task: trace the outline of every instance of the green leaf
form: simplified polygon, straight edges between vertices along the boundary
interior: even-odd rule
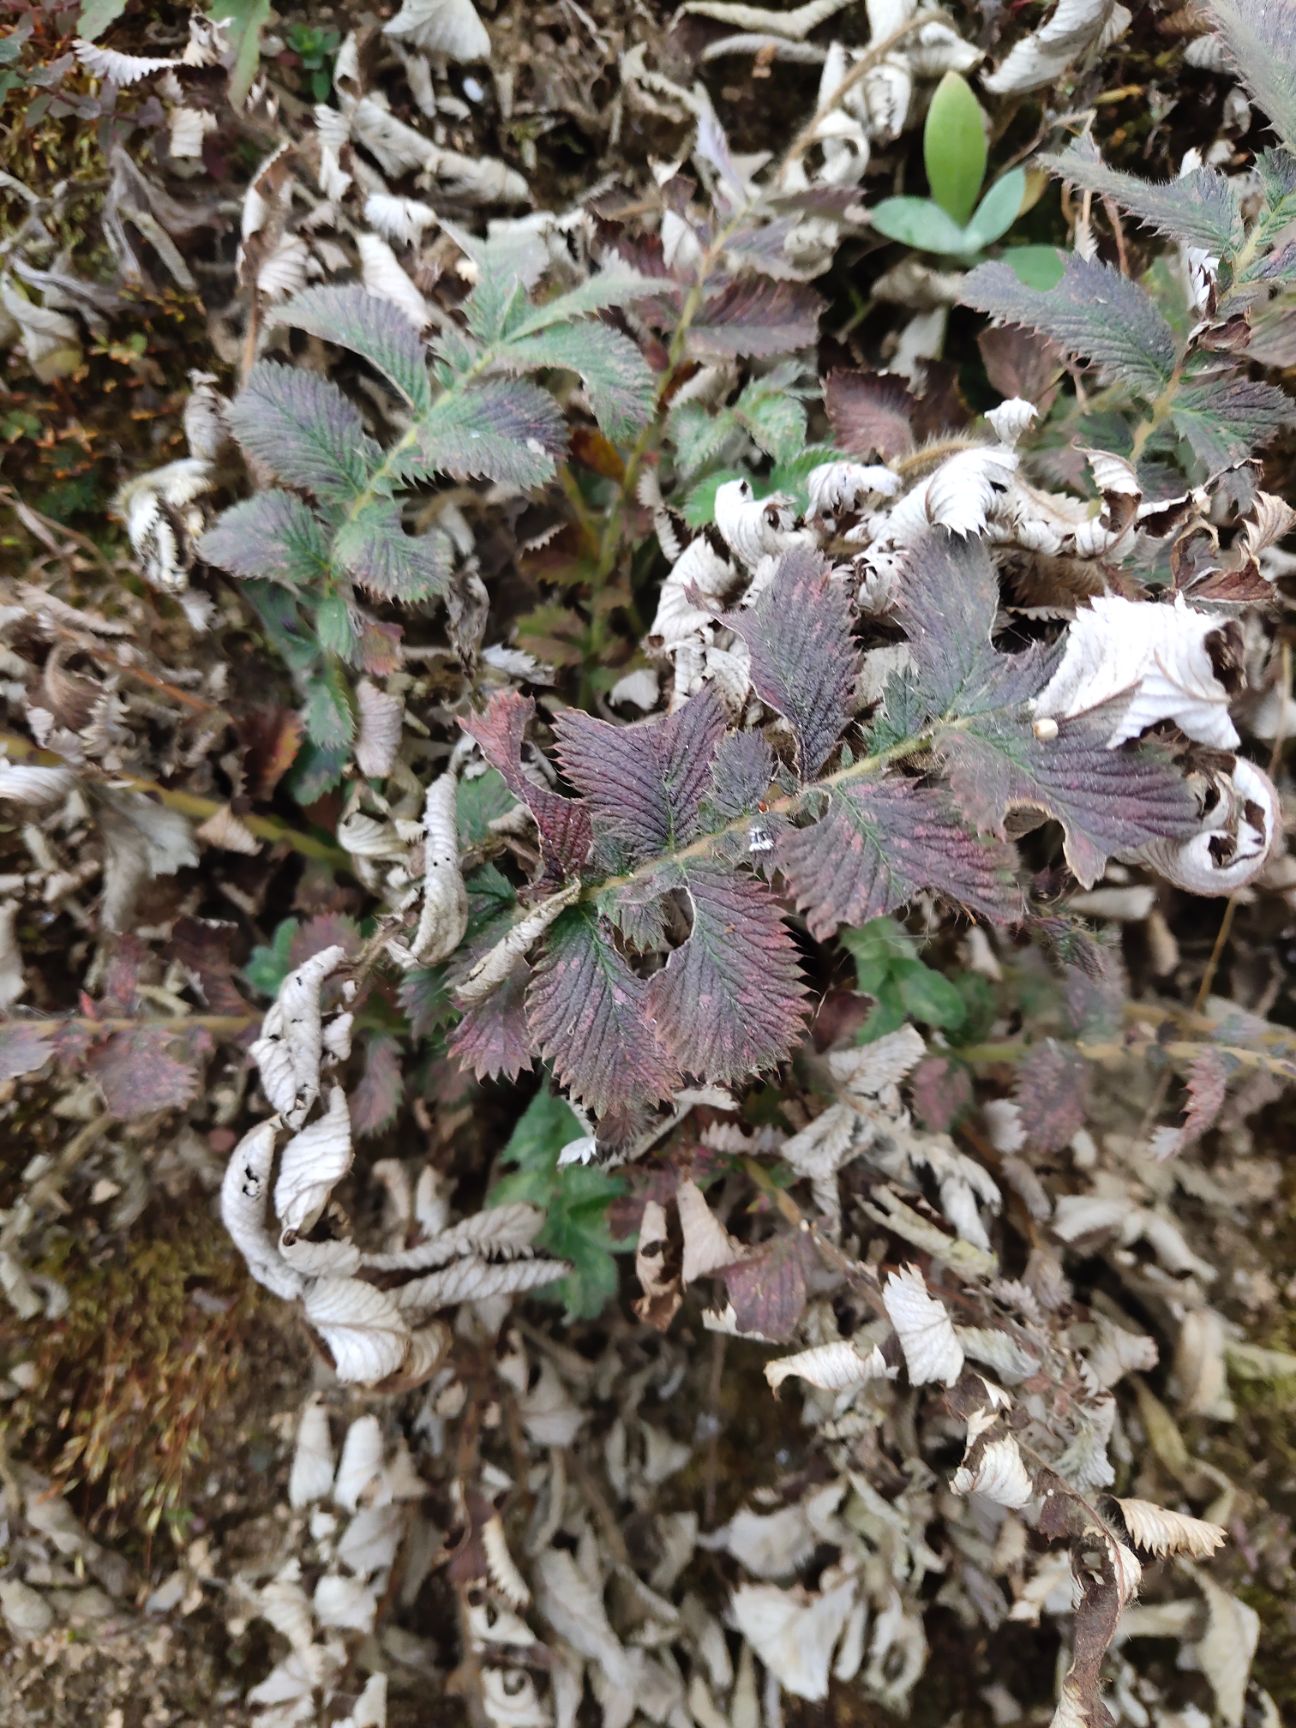
[[[606,325],[591,321],[576,325],[556,326],[530,336],[510,339],[502,363],[520,370],[552,368],[574,372],[581,378],[596,418],[609,439],[630,439],[649,422],[655,398],[655,379],[642,354],[630,338]]]
[[[961,255],[972,249],[966,230],[932,200],[911,196],[887,198],[869,212],[871,224],[878,233],[914,248],[945,255]]]
[[[268,998],[275,996],[291,968],[291,952],[301,922],[296,917],[290,917],[278,923],[270,944],[255,945],[242,973],[253,991]]]
[[[733,410],[723,409],[714,413],[701,403],[686,402],[671,409],[667,421],[667,437],[675,446],[677,474],[681,477],[694,475],[720,456],[729,442],[739,436],[739,422]]]
[[[80,9],[77,26],[77,34],[84,39],[93,42],[113,23],[121,17],[126,7],[126,0],[86,0]]]
[[[1149,399],[1155,398],[1169,381],[1175,364],[1176,344],[1172,329],[1144,289],[1108,265],[1069,253],[1057,285],[1044,293],[1025,287],[1007,262],[981,264],[965,278],[959,295],[962,303],[988,313],[999,322],[1024,325],[1051,339],[1071,357],[1089,360]]]
[[[437,528],[415,537],[404,533],[397,505],[381,501],[368,502],[339,528],[333,550],[339,564],[359,583],[377,597],[411,603],[443,594],[450,575],[452,547],[447,535]]]
[[[344,750],[352,742],[355,731],[355,721],[345,678],[339,665],[335,662],[325,665],[315,676],[308,687],[304,718],[308,736],[314,744],[329,752]]]
[[[1105,165],[1091,137],[1085,136],[1074,141],[1066,153],[1042,155],[1041,164],[1070,184],[1108,196],[1142,222],[1167,237],[1184,240],[1222,257],[1242,243],[1242,218],[1232,186],[1217,170],[1201,167],[1166,183],[1152,182]]]
[[[348,286],[320,286],[307,289],[275,312],[274,321],[296,328],[356,353],[382,374],[418,413],[426,412],[433,403],[432,391],[424,345],[408,319],[392,304],[352,284]]]
[[[1296,153],[1296,8],[1283,0],[1209,0],[1208,10],[1243,81],[1285,145]]]
[[[924,129],[924,160],[932,198],[956,225],[967,224],[984,180],[987,158],[985,117],[969,83],[956,71],[947,71],[933,94]]]
[[[235,49],[235,59],[229,86],[230,101],[235,108],[241,108],[247,97],[258,67],[261,33],[271,14],[270,0],[208,0],[208,11],[213,20],[227,22],[230,39]]]
[[[348,499],[362,492],[382,453],[365,432],[357,409],[332,382],[303,368],[263,361],[253,367],[246,384],[227,412],[232,433],[246,452],[285,482],[310,490],[325,500]]]
[[[357,638],[351,608],[343,597],[336,595],[322,597],[317,606],[315,616],[317,640],[324,651],[353,664],[357,643]]]
[[[1057,247],[1033,244],[1006,248],[1000,257],[1000,261],[1009,266],[1019,281],[1026,286],[1043,292],[1053,288],[1061,281],[1064,272],[1065,254]]]
[[[807,413],[797,386],[802,375],[800,366],[794,362],[787,365],[773,367],[769,373],[748,382],[733,407],[734,418],[746,429],[756,444],[776,462],[792,460],[805,447],[807,432]]]
[[[510,332],[510,339],[533,335],[561,323],[565,323],[658,294],[663,290],[661,282],[621,268],[608,268],[570,290],[532,309]]]
[[[527,487],[539,486],[555,474],[555,457],[566,449],[566,423],[551,396],[526,380],[495,377],[442,396],[416,426],[416,452],[403,465],[403,471],[415,478],[443,472],[458,480],[486,478]]]
[[[1243,460],[1296,420],[1296,403],[1277,387],[1226,370],[1186,381],[1175,397],[1171,418],[1175,429],[1186,438],[1198,458],[1211,474]]]
[[[516,801],[497,769],[491,768],[475,778],[459,778],[457,789],[457,825],[461,845],[466,848],[480,845],[488,836],[491,822],[514,808]]]
[[[1020,213],[1026,190],[1026,172],[1019,167],[1011,170],[992,186],[968,223],[966,231],[974,249],[981,250],[999,239],[1012,225]]]
[[[294,494],[270,488],[224,511],[201,538],[197,551],[204,560],[238,577],[278,581],[290,587],[312,586],[329,572],[329,546],[323,527],[310,507]]]
[[[938,972],[919,961],[913,961],[900,968],[896,975],[900,995],[906,1011],[911,1018],[939,1028],[956,1029],[963,1023],[966,1011],[963,999],[956,986]]]
[[[612,1200],[625,1191],[625,1182],[597,1168],[578,1166],[557,1167],[561,1148],[582,1134],[581,1124],[559,1096],[546,1089],[538,1092],[518,1121],[500,1160],[516,1169],[493,1186],[487,1199],[490,1206],[522,1202],[540,1207],[547,1216],[537,1244],[545,1252],[569,1261],[573,1271],[552,1287],[554,1296],[565,1304],[568,1319],[597,1317],[617,1288],[614,1254],[628,1250],[629,1244],[614,1243],[607,1225],[607,1210]]]

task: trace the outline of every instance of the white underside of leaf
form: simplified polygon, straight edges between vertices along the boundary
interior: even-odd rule
[[[285,1148],[274,1192],[274,1208],[285,1230],[300,1234],[310,1230],[319,1217],[333,1189],[350,1168],[353,1154],[348,1106],[345,1091],[339,1086],[331,1087],[326,1113],[300,1130]]]
[[[324,1340],[333,1356],[338,1379],[347,1383],[373,1384],[398,1371],[404,1363],[410,1332],[402,1313],[389,1295],[357,1279],[319,1279],[305,1296],[305,1315]]]
[[[929,1293],[920,1272],[912,1265],[887,1277],[883,1289],[883,1301],[901,1344],[910,1378],[914,1385],[935,1382],[951,1385],[963,1371],[964,1355],[944,1305]]]

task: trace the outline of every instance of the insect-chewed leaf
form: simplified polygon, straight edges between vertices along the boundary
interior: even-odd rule
[[[1068,253],[1060,282],[1047,291],[1026,287],[1008,264],[999,262],[980,265],[964,278],[960,300],[1002,322],[1024,325],[1048,337],[1073,358],[1088,359],[1152,398],[1167,384],[1173,369],[1177,345],[1171,328],[1144,289],[1108,265]]]
[[[831,789],[826,813],[809,827],[783,829],[776,841],[775,862],[791,887],[813,937],[823,940],[842,923],[858,924],[895,911],[922,889],[932,889],[993,920],[1004,922],[1021,916],[1022,896],[1015,879],[1017,860],[1012,847],[977,836],[960,820],[943,793],[900,779],[882,779]]]
[[[604,324],[589,319],[578,324],[558,324],[534,334],[510,339],[500,363],[523,370],[551,368],[575,372],[581,379],[596,419],[611,439],[632,438],[647,422],[653,406],[654,375],[631,338]]]
[[[751,275],[736,279],[706,301],[687,333],[688,357],[709,362],[740,357],[785,356],[815,344],[824,301],[806,285]]]
[[[534,701],[515,692],[497,693],[483,713],[460,720],[464,730],[477,741],[487,761],[501,774],[509,790],[527,805],[539,828],[546,873],[553,879],[560,879],[578,870],[588,857],[592,836],[589,814],[583,804],[536,785],[522,772],[521,753],[527,727],[535,712]]]
[[[282,1298],[293,1301],[302,1291],[302,1278],[281,1256],[276,1238],[271,1234],[266,1215],[270,1171],[274,1160],[277,1126],[272,1119],[253,1128],[236,1144],[224,1174],[220,1200],[221,1218],[231,1239],[242,1254],[253,1278]]]
[[[830,373],[824,383],[824,401],[836,443],[843,452],[863,456],[875,456],[885,460],[906,454],[914,448],[914,424],[920,405],[899,375],[839,370]]]
[[[416,411],[424,412],[432,406],[432,394],[424,347],[408,318],[391,301],[380,298],[357,285],[311,287],[275,311],[275,320],[353,351],[376,368]]]
[[[1014,1092],[1027,1142],[1032,1151],[1055,1152],[1065,1148],[1084,1124],[1090,1077],[1088,1065],[1077,1050],[1049,1039],[1035,1045],[1019,1065]]]
[[[444,394],[417,423],[415,453],[402,462],[402,471],[414,478],[443,472],[458,480],[486,478],[527,488],[539,485],[553,477],[556,457],[566,448],[566,422],[551,395],[523,379],[495,377]]]
[[[774,775],[774,757],[769,744],[758,731],[730,733],[720,740],[712,767],[712,786],[709,802],[716,815],[726,820],[732,820],[754,811],[769,789]]]
[[[844,591],[833,583],[818,553],[800,546],[782,554],[774,576],[752,609],[725,613],[722,621],[746,643],[751,655],[751,680],[760,698],[789,721],[796,739],[799,770],[805,778],[811,776],[834,748],[851,714],[850,702],[858,670],[858,654],[852,638],[849,601]]]
[[[1239,74],[1287,148],[1296,153],[1296,8],[1287,0],[1211,0],[1207,9],[1227,47]]]
[[[1017,808],[1035,809],[1057,820],[1063,828],[1067,861],[1077,879],[1088,888],[1099,878],[1110,856],[1137,851],[1157,838],[1190,838],[1200,827],[1195,797],[1188,783],[1169,762],[1133,744],[1116,751],[1107,748],[1105,734],[1084,721],[1071,722],[1054,740],[1037,739],[1027,719],[1012,713],[982,716],[971,729],[942,733],[939,743],[947,762],[951,788],[960,807],[978,827],[1002,834],[1006,813]]]
[[[650,983],[636,976],[586,908],[572,908],[552,927],[543,961],[537,966],[527,994],[527,1019],[534,1045],[552,1066],[559,1081],[597,1117],[670,1096],[680,1085],[680,1072],[659,1039],[650,1008]]]
[[[197,551],[204,560],[238,577],[277,580],[290,586],[311,585],[327,572],[329,560],[328,541],[321,523],[306,503],[294,494],[271,488],[225,510],[200,540]]]
[[[422,600],[443,593],[450,574],[452,546],[447,536],[438,529],[414,536],[405,533],[397,506],[380,501],[369,501],[343,523],[334,540],[334,551],[339,562],[359,584],[380,598],[408,602]]]
[[[1243,225],[1237,200],[1229,181],[1215,169],[1199,167],[1170,182],[1156,183],[1105,165],[1091,137],[1087,136],[1075,140],[1065,153],[1042,155],[1037,161],[1071,184],[1112,197],[1118,204],[1159,233],[1184,240],[1217,256],[1225,255],[1242,241]]]
[[[695,830],[698,809],[709,784],[712,761],[725,724],[724,710],[713,686],[707,685],[674,713],[620,728],[573,709],[556,716],[554,724],[558,757],[565,774],[578,788],[595,814],[637,860],[654,856],[690,839]]]
[[[501,1077],[512,1080],[532,1066],[525,1009],[526,993],[530,972],[525,963],[518,960],[500,987],[466,1010],[448,1042],[450,1053],[480,1080]]]
[[[792,939],[769,889],[756,878],[707,865],[693,865],[679,876],[692,902],[693,928],[688,940],[672,954],[665,969],[650,979],[647,1000],[662,1042],[682,1071],[716,1083],[743,1077],[780,1061],[797,1038],[805,1012],[804,989]]]
[[[332,1354],[338,1378],[345,1383],[374,1384],[400,1369],[405,1359],[411,1330],[391,1295],[357,1278],[320,1278],[307,1291],[304,1304],[307,1319],[321,1335]]]
[[[1242,377],[1229,369],[1189,378],[1176,393],[1171,416],[1175,428],[1188,441],[1199,460],[1212,474],[1246,459],[1257,448],[1265,444],[1296,419],[1296,405],[1283,390],[1260,381]]]
[[[1108,749],[1108,732],[1083,719],[1071,720],[1055,738],[1036,736],[1029,704],[1059,663],[1059,650],[1000,654],[989,641],[998,599],[998,582],[984,545],[937,529],[915,545],[907,557],[899,607],[910,641],[920,694],[930,714],[942,716],[934,728],[935,744],[947,761],[951,791],[964,815],[979,829],[1003,835],[1005,816],[1016,807],[1033,808],[1063,824],[1068,862],[1079,880],[1090,887],[1112,854],[1134,851],[1151,842],[1136,835],[1187,838],[1199,828],[1195,798],[1183,777],[1167,762],[1134,748]]]
[[[229,426],[245,452],[285,482],[308,489],[325,500],[349,499],[362,491],[382,452],[365,432],[357,409],[331,381],[303,369],[262,360],[254,367],[245,386],[228,410]]]
[[[156,1029],[141,1028],[118,1032],[87,1058],[87,1069],[100,1088],[109,1114],[118,1120],[129,1120],[162,1110],[180,1108],[192,1101],[197,1088],[197,1075],[193,1064],[175,1053],[179,1047],[173,1032]]]

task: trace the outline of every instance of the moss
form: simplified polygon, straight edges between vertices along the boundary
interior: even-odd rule
[[[110,1532],[134,1531],[151,1537],[163,1519],[183,1528],[191,1513],[188,1501],[194,1470],[212,1454],[214,1437],[233,1422],[239,1391],[250,1376],[249,1339],[259,1296],[228,1241],[205,1207],[186,1216],[155,1220],[155,1230],[134,1239],[114,1258],[90,1254],[75,1238],[64,1236],[37,1270],[61,1281],[70,1298],[65,1316],[42,1329],[33,1359],[37,1390],[16,1419],[23,1449],[94,1524]]]

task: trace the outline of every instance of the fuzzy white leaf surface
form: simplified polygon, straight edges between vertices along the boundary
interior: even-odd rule
[[[464,62],[490,59],[490,39],[471,0],[404,0],[400,10],[384,27],[384,33],[430,54],[441,55],[452,61]]]
[[[226,1230],[247,1263],[249,1271],[257,1281],[285,1300],[293,1300],[302,1292],[303,1278],[282,1260],[266,1219],[270,1172],[274,1159],[276,1130],[273,1120],[254,1127],[237,1143],[224,1173],[220,1199],[221,1217]]]
[[[902,1347],[910,1379],[915,1385],[934,1382],[950,1385],[958,1378],[964,1368],[964,1354],[944,1305],[929,1293],[920,1272],[912,1265],[886,1278],[883,1288],[883,1301]]]
[[[299,1421],[289,1479],[289,1503],[296,1510],[324,1499],[332,1490],[335,1468],[327,1411],[318,1397],[311,1397],[304,1406]]]
[[[1070,624],[1062,663],[1032,705],[1036,715],[1063,721],[1100,710],[1108,748],[1115,748],[1161,721],[1172,720],[1187,736],[1221,750],[1236,747],[1239,738],[1228,713],[1229,696],[1212,663],[1210,644],[1222,631],[1220,618],[1190,608],[1180,595],[1171,606],[1115,596],[1098,596]]]
[[[300,1234],[310,1230],[318,1219],[334,1187],[350,1168],[353,1154],[348,1103],[342,1087],[332,1086],[325,1114],[298,1131],[284,1151],[274,1193],[275,1210],[285,1230]]]
[[[764,1375],[775,1394],[786,1379],[796,1377],[821,1390],[836,1392],[865,1385],[869,1380],[887,1375],[889,1371],[880,1350],[875,1347],[865,1353],[850,1340],[840,1340],[817,1346],[765,1364]]]
[[[730,1600],[733,1620],[768,1669],[791,1696],[818,1702],[827,1697],[833,1652],[850,1616],[856,1593],[855,1583],[849,1580],[820,1595],[798,1586],[783,1590],[772,1584],[743,1584]]]
[[[1116,1498],[1131,1538],[1137,1546],[1160,1557],[1172,1554],[1183,1554],[1194,1559],[1208,1559],[1227,1539],[1227,1532],[1219,1525],[1165,1508],[1139,1498]]]
[[[258,1065],[268,1100],[291,1128],[300,1127],[319,1094],[319,1070],[322,1057],[321,986],[343,961],[346,952],[340,944],[325,948],[288,974],[263,1022],[260,1035],[251,1048],[251,1055]]]
[[[1029,1503],[1034,1494],[1033,1482],[1021,1456],[1018,1442],[1009,1434],[988,1441],[981,1447],[974,1464],[961,1466],[950,1482],[954,1494],[965,1495],[975,1494],[1007,1508],[1019,1509]]]
[[[390,1295],[358,1279],[331,1278],[318,1280],[305,1295],[305,1315],[324,1340],[333,1356],[339,1381],[373,1385],[403,1366],[409,1341],[409,1326]]]

